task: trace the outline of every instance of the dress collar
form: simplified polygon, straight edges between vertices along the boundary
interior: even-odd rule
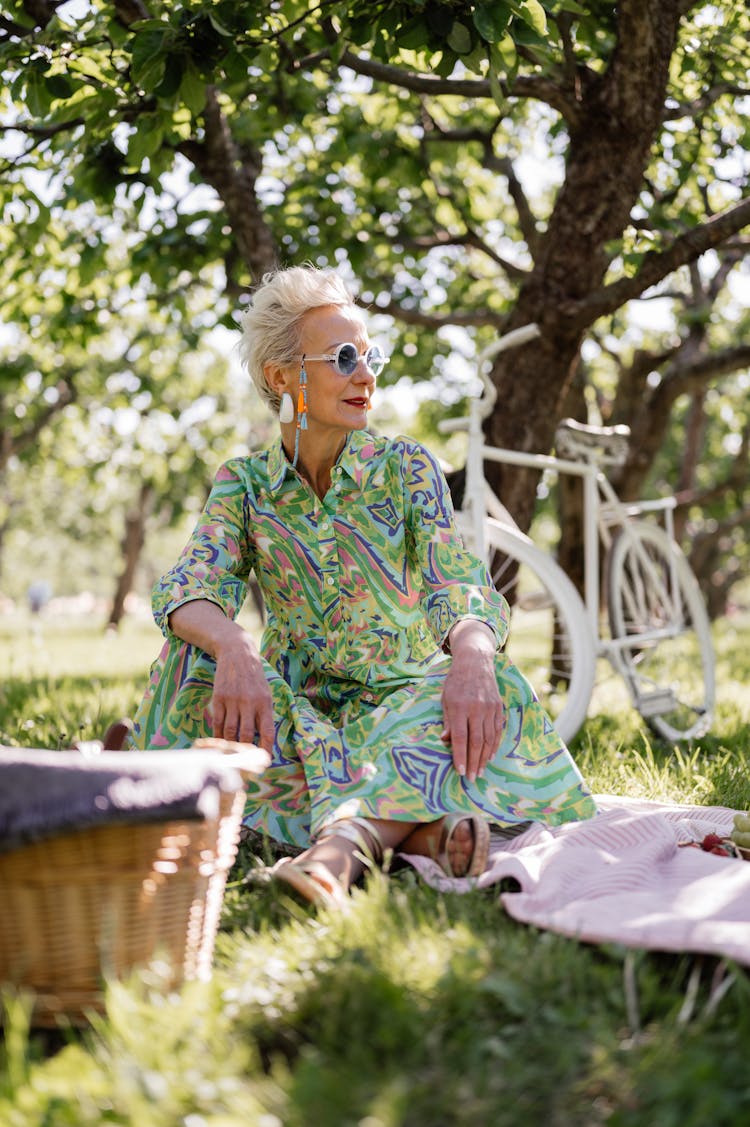
[[[337,460],[336,464],[360,489],[364,489],[369,478],[376,468],[375,456],[378,445],[373,435],[366,431],[351,431],[348,435],[343,449]],[[294,475],[294,471],[287,457],[280,438],[269,448],[268,465],[269,488],[273,493],[278,491],[287,475]]]

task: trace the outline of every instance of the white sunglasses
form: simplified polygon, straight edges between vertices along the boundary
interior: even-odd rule
[[[315,356],[304,354],[301,360],[323,360],[332,363],[337,373],[342,376],[349,377],[354,373],[361,360],[364,360],[365,364],[376,377],[382,372],[388,359],[379,345],[371,345],[364,354],[359,354],[356,346],[352,343],[347,342],[338,345],[333,353]]]

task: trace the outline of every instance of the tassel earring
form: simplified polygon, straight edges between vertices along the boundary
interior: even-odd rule
[[[295,442],[294,455],[292,464],[295,469],[298,461],[299,450],[300,431],[308,429],[307,410],[307,375],[304,364],[305,360],[305,356],[303,354],[299,381],[299,385],[297,409],[297,422],[295,436]]]
[[[294,418],[294,405],[292,397],[288,392],[284,392],[281,398],[278,415],[280,423],[285,424],[291,423]]]

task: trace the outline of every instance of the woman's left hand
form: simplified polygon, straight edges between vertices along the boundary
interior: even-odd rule
[[[505,725],[505,708],[497,687],[495,668],[496,639],[493,631],[481,621],[463,618],[451,630],[449,638],[452,662],[444,684],[442,698],[444,721],[443,740],[451,746],[454,767],[460,775],[464,775],[472,782],[483,774],[486,764],[497,752]]]

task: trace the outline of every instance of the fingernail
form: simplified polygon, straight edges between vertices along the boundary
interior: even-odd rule
[[[460,765],[456,769],[459,775],[464,776],[466,772],[464,766]]]
[[[476,775],[472,773],[471,772],[468,776],[468,781],[472,783],[476,781]]]

